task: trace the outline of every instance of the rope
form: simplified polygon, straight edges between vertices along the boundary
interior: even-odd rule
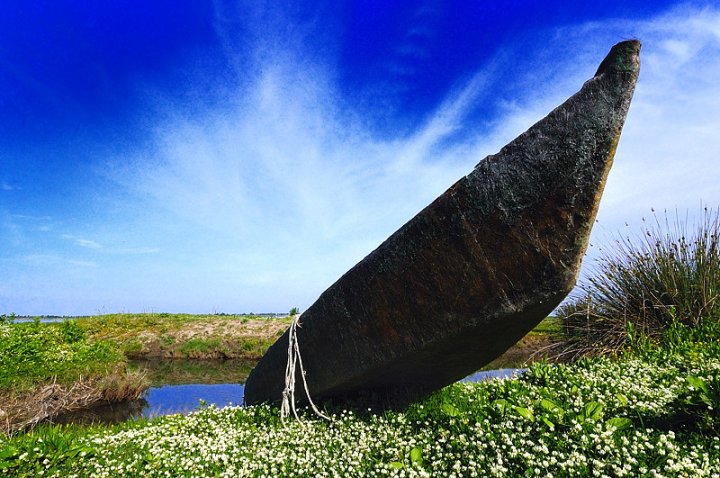
[[[299,345],[297,338],[297,329],[300,325],[299,320],[300,314],[296,314],[293,318],[289,331],[288,344],[288,361],[286,367],[285,384],[285,388],[282,393],[281,418],[283,422],[292,414],[298,422],[302,423],[297,413],[295,395],[296,370],[298,366],[307,398],[312,409],[318,417],[330,420],[330,418],[322,413],[312,401],[306,379],[306,374],[302,362]]]

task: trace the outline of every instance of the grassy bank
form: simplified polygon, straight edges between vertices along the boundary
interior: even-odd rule
[[[129,358],[138,359],[161,358],[174,359],[187,358],[198,359],[239,358],[251,360],[260,358],[268,347],[286,330],[290,323],[290,318],[271,318],[259,316],[237,315],[197,315],[185,314],[150,313],[146,314],[113,314],[79,318],[76,322],[91,340],[108,340],[116,343],[121,351]]]
[[[256,361],[289,325],[289,319],[251,316],[162,314],[115,314],[79,318],[56,323],[14,322],[12,317],[0,316],[0,431],[7,434],[30,427],[61,414],[101,404],[138,398],[149,386],[148,373],[143,367],[127,367],[127,359],[192,359],[237,358]],[[167,373],[158,382],[177,380],[193,371],[183,367],[168,366],[162,371]],[[225,371],[244,378],[249,371],[246,363],[243,369]]]
[[[125,358],[112,341],[89,339],[85,331],[72,321],[52,324],[43,324],[38,322],[14,323],[8,318],[3,316],[0,321],[0,432],[9,433],[29,427],[61,413],[108,402],[137,398],[148,386],[142,375],[126,371]]]
[[[273,317],[246,315],[209,315],[146,313],[142,314],[112,314],[77,318],[76,323],[87,335],[90,340],[114,342],[128,359],[235,359],[258,360],[289,326],[291,319],[287,317]],[[551,317],[544,320],[505,355],[492,364],[491,369],[517,365],[532,356],[537,359],[547,357],[549,353],[543,353],[547,347],[562,340],[562,326],[558,319]]]
[[[523,377],[472,384],[454,384],[401,412],[385,412],[329,410],[331,422],[305,416],[304,422],[281,423],[278,409],[265,406],[218,409],[210,408],[185,416],[178,415],[102,428],[41,428],[7,442],[0,454],[0,470],[19,476],[222,476],[512,476],[675,476],[716,477],[720,472],[720,439],[715,431],[720,427],[720,346],[706,338],[679,341],[669,347],[648,349],[616,359],[593,359],[567,365],[533,364]]]
[[[241,315],[162,314],[114,314],[79,318],[58,323],[23,322],[14,323],[7,317],[2,320],[0,335],[0,427],[6,434],[29,427],[63,413],[90,407],[99,404],[138,398],[150,383],[184,383],[191,377],[213,373],[226,379],[215,378],[209,382],[235,382],[246,378],[253,364],[284,331],[291,319]],[[548,318],[509,351],[485,368],[514,367],[523,362],[542,358],[544,354],[537,352],[558,340],[560,326],[556,319]],[[238,358],[245,360],[226,362],[227,366],[214,367],[209,373],[206,366],[184,359],[217,359]],[[142,362],[127,366],[127,359],[158,361],[152,366],[144,366]]]

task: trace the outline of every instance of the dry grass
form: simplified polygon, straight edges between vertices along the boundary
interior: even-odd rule
[[[31,429],[41,422],[51,421],[60,414],[71,412],[102,404],[138,399],[148,387],[148,382],[144,374],[135,372],[116,371],[106,376],[89,378],[80,378],[70,385],[62,385],[55,381],[37,386],[31,391],[22,392],[4,391],[0,392],[0,432],[8,436],[20,431]]]
[[[109,339],[119,344],[126,357],[137,359],[161,358],[170,359],[194,358],[203,359],[222,358],[258,360],[268,347],[288,328],[291,321],[287,318],[272,318],[240,316],[196,316],[185,314],[115,314],[79,319],[78,323],[92,339]]]

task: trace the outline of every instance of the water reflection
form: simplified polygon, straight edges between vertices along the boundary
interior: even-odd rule
[[[63,414],[56,417],[52,420],[54,423],[65,424],[73,423],[76,424],[94,424],[98,423],[115,424],[143,416],[143,410],[148,407],[148,402],[143,398],[137,400],[101,405],[90,408]]]
[[[145,373],[152,387],[138,400],[102,405],[58,416],[52,421],[56,423],[74,423],[83,424],[104,423],[113,424],[140,417],[150,418],[155,416],[178,413],[189,413],[204,404],[220,407],[242,404],[244,395],[244,382],[255,363],[243,360],[134,360],[127,365],[129,369]]]
[[[219,360],[179,359],[172,360],[155,359],[133,360],[129,362],[128,369],[144,373],[150,382],[151,386],[158,387],[162,385],[211,384],[244,383],[256,362],[238,359]]]
[[[180,413],[189,413],[204,404],[220,407],[243,404],[244,382],[250,369],[255,364],[237,360],[218,361],[214,360],[158,360],[156,361],[136,361],[131,364],[132,368],[146,372],[151,382],[151,387],[140,400],[99,406],[57,417],[54,421],[58,423],[119,423],[130,419],[142,417],[149,418],[161,415]],[[462,382],[477,382],[490,379],[511,377],[521,375],[526,369],[506,368],[502,369],[478,371],[463,379]]]
[[[184,385],[169,385],[157,387],[151,387],[142,398],[138,400],[102,405],[58,416],[52,421],[56,423],[94,424],[99,423],[114,424],[141,417],[148,418],[164,415],[180,413],[186,414],[195,410],[204,405],[214,405],[220,408],[231,405],[237,405],[242,404],[244,395],[244,384],[186,384]]]

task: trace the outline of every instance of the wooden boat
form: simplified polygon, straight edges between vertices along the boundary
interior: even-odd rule
[[[489,156],[328,288],[302,316],[297,333],[308,387],[314,399],[332,398],[342,400],[369,393],[387,396],[406,391],[423,394],[453,383],[498,357],[546,317],[574,287],[602,193],[638,77],[640,42],[627,40],[614,46],[595,74],[580,91],[494,155]],[[248,377],[245,389],[245,403],[280,402],[285,384],[289,332],[285,333],[267,352]]]

